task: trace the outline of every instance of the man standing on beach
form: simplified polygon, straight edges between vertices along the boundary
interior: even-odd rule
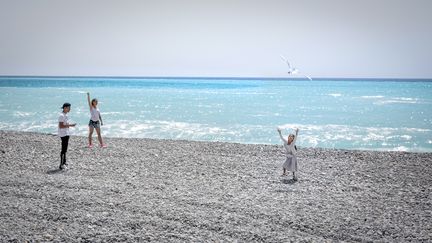
[[[71,103],[64,103],[62,107],[63,110],[58,119],[59,124],[58,125],[58,134],[61,139],[62,143],[61,156],[61,160],[60,164],[59,169],[62,170],[67,168],[66,155],[70,135],[69,128],[70,127],[74,127],[77,125],[75,124],[69,124],[68,120],[69,120],[67,113],[70,112],[71,107]]]

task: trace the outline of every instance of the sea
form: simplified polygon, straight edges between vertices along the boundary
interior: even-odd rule
[[[102,77],[0,77],[0,130],[27,131],[56,134],[61,105],[66,102],[72,103],[69,118],[78,124],[76,128],[71,128],[73,135],[87,136],[90,115],[86,93],[99,100],[99,106],[104,123],[101,130],[104,137],[146,138],[226,142],[256,144],[282,144],[276,128],[281,128],[284,136],[293,133],[293,129],[298,128],[299,132],[297,143],[298,147],[312,147],[344,149],[391,151],[432,152],[432,80],[348,79],[322,79],[306,80],[279,78],[127,78]]]

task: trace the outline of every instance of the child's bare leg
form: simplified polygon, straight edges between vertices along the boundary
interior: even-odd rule
[[[92,145],[92,136],[94,129],[94,127],[90,126],[89,127],[89,136],[88,137],[89,145]]]

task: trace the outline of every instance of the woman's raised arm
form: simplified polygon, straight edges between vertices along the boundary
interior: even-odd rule
[[[92,106],[90,98],[90,94],[91,93],[87,92],[87,97],[89,108],[91,109]]]

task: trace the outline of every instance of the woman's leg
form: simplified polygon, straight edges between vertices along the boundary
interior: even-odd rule
[[[88,137],[89,145],[92,145],[92,136],[94,129],[94,127],[89,125],[89,136]]]
[[[103,140],[101,135],[101,131],[100,128],[96,128],[96,130],[99,142],[101,146],[105,145],[103,144]]]

